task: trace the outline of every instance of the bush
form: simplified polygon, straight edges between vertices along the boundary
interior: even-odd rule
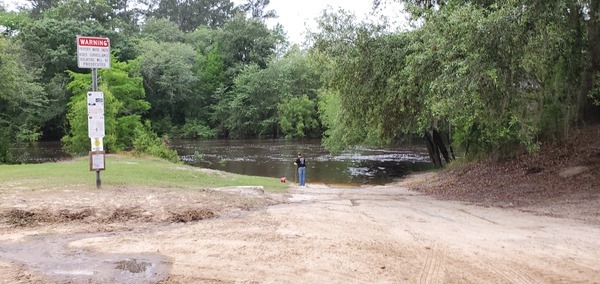
[[[133,150],[134,154],[139,155],[145,154],[168,160],[172,162],[178,162],[179,158],[177,153],[175,150],[169,149],[167,143],[168,139],[165,135],[163,138],[158,137],[158,135],[151,130],[150,122],[147,121],[144,125],[144,127],[138,128],[135,131],[135,137],[133,141]]]
[[[191,120],[181,127],[175,134],[177,137],[189,139],[208,139],[216,137],[216,131],[207,126],[203,122],[196,120]]]
[[[558,103],[546,105],[541,109],[541,118],[539,124],[540,134],[540,138],[545,141],[556,142],[562,140],[566,135],[567,131],[569,127],[568,112],[568,107],[566,104]]]

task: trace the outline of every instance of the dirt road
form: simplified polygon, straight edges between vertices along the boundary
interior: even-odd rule
[[[61,224],[32,228],[4,230],[0,238],[0,283],[116,283],[428,283],[600,283],[600,227],[578,221],[540,216],[513,210],[479,207],[448,201],[439,201],[408,190],[398,185],[355,188],[331,188],[324,186],[310,185],[306,188],[293,188],[288,193],[259,195],[252,198],[277,200],[279,204],[245,213],[230,213],[222,217],[179,224],[133,224],[104,232],[83,229],[94,225],[82,223]]]

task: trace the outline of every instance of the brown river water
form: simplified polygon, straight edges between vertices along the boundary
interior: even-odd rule
[[[293,163],[298,152],[302,152],[307,162],[307,182],[325,184],[351,184],[355,185],[366,184],[386,184],[402,178],[411,173],[424,171],[432,168],[424,143],[416,142],[411,145],[402,145],[394,147],[378,148],[360,147],[333,155],[320,145],[320,140],[313,140],[253,139],[251,140],[171,140],[170,146],[178,152],[181,162],[190,165],[241,174],[279,178],[286,177],[288,181],[295,181],[295,167]],[[52,162],[70,158],[62,149],[59,142],[40,142],[22,152],[26,153],[20,161],[26,163]]]
[[[182,161],[191,165],[242,174],[269,177],[286,177],[290,182],[295,180],[295,168],[293,164],[297,153],[301,152],[306,159],[307,167],[307,183],[335,184],[385,184],[401,178],[411,173],[427,170],[431,168],[425,145],[407,145],[390,148],[377,149],[373,148],[358,148],[333,155],[320,145],[320,140],[294,141],[279,139],[261,140],[174,140],[172,144],[179,154]]]

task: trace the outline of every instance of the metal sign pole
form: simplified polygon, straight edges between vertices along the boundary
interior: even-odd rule
[[[97,69],[96,68],[92,68],[92,82],[93,92],[97,92],[98,90],[97,71]],[[97,169],[96,172],[96,183],[97,189],[100,189],[101,188],[101,184],[100,169]]]
[[[110,68],[110,39],[108,38],[85,36],[77,36],[76,40],[77,44],[77,66],[80,68],[87,68],[92,69],[92,83],[93,91],[87,93],[88,123],[88,134],[91,144],[91,151],[89,152],[90,164],[90,171],[96,171],[96,185],[99,190],[101,187],[100,171],[105,169],[105,153],[102,140],[105,135],[104,98],[104,94],[98,91],[98,77],[97,68]]]

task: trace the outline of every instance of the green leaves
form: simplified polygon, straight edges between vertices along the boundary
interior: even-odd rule
[[[147,19],[142,28],[141,34],[143,38],[147,41],[162,42],[184,42],[184,34],[177,26],[177,25],[163,18],[152,18]]]
[[[275,60],[265,69],[261,69],[258,65],[254,64],[247,67],[235,78],[232,88],[225,94],[218,92],[219,96],[215,114],[215,118],[223,122],[222,128],[227,129],[229,136],[235,138],[264,137],[279,137],[283,135],[290,137],[298,137],[315,136],[319,134],[315,116],[316,112],[315,104],[317,90],[320,85],[318,73],[312,68],[308,59],[303,53],[296,50],[290,52],[282,58]],[[282,105],[288,105],[291,100],[296,100],[305,96],[312,106],[310,113],[311,119],[303,115],[301,120],[297,117],[293,117],[291,112],[281,109]],[[302,100],[302,105],[306,106],[306,101]],[[286,112],[282,118],[282,111]]]
[[[214,39],[219,43],[218,50],[222,55],[226,65],[229,68],[236,67],[240,69],[251,64],[257,64],[260,68],[265,68],[270,60],[275,51],[276,38],[266,26],[263,22],[256,20],[249,20],[240,16],[236,16],[225,24],[222,29],[218,30]]]
[[[103,140],[106,150],[122,150],[128,147],[132,147],[140,131],[146,131],[141,121],[141,117],[151,106],[144,100],[145,96],[141,78],[139,76],[139,65],[136,61],[128,62],[116,62],[112,60],[110,69],[99,69],[99,90],[104,93],[104,111],[106,135]],[[90,140],[88,136],[87,97],[87,92],[91,90],[91,75],[69,72],[73,82],[66,86],[73,94],[69,103],[69,110],[67,117],[70,127],[69,132],[61,140],[66,150],[73,154],[83,154],[90,150]]]
[[[26,12],[9,12],[5,11],[0,6],[0,30],[5,37],[12,37],[16,35],[23,27],[31,22],[31,19],[27,16]]]
[[[329,149],[336,150],[355,144],[381,144],[386,143],[397,137],[403,121],[408,126],[413,118],[413,112],[418,103],[415,97],[408,94],[409,86],[403,70],[406,66],[407,40],[405,34],[382,35],[382,27],[369,24],[355,24],[352,15],[325,13],[320,21],[321,33],[313,36],[314,43],[312,57],[321,67],[326,88],[321,89],[321,101],[319,105],[319,112],[327,129],[325,133],[325,144]]]
[[[319,124],[317,118],[316,118],[315,103],[308,98],[307,94],[300,97],[294,97],[279,104],[278,106],[279,124],[283,133],[286,138],[302,138],[306,136],[308,130],[315,129]]]
[[[194,31],[197,27],[205,25],[209,26],[213,28],[222,27],[234,14],[234,5],[232,1],[228,0],[192,0],[188,1],[166,0],[151,1],[157,5],[156,9],[150,12],[150,15],[157,18],[163,18],[167,19],[171,22],[176,23],[181,31],[186,32]]]
[[[20,157],[14,157],[11,152],[15,145],[37,140],[40,136],[41,114],[44,110],[48,101],[41,86],[35,82],[35,72],[31,72],[26,66],[22,48],[12,40],[0,37],[0,136],[0,164],[12,162]]]
[[[147,94],[148,101],[152,106],[150,113],[151,117],[164,119],[163,123],[159,124],[155,124],[156,130],[161,134],[169,133],[171,125],[180,125],[184,124],[185,120],[184,116],[188,108],[195,107],[188,104],[188,100],[193,96],[198,79],[195,75],[193,69],[195,65],[196,55],[191,46],[181,43],[169,43],[165,42],[161,43],[147,41],[140,43],[140,49],[143,50],[140,60],[140,69]]]
[[[585,46],[582,42],[581,21],[577,13],[583,7],[572,1],[559,1],[550,3],[542,1],[425,1],[409,1],[421,7],[413,10],[422,19],[422,25],[415,30],[393,34],[383,34],[378,26],[356,23],[352,16],[341,13],[324,13],[319,22],[320,31],[312,36],[314,43],[311,55],[323,71],[326,89],[322,90],[319,112],[326,128],[324,144],[333,149],[372,142],[387,143],[399,138],[402,133],[417,133],[448,123],[452,126],[455,145],[475,155],[486,154],[491,152],[504,153],[521,145],[530,150],[538,149],[540,140],[557,140],[564,136],[570,123],[576,116],[579,99]]]
[[[390,32],[387,26],[360,22],[348,12],[324,12],[309,40],[312,45],[306,52],[296,47],[288,48],[281,25],[270,30],[263,20],[272,16],[265,0],[248,0],[236,9],[230,0],[153,0],[145,3],[148,9],[127,7],[131,2],[101,0],[37,1],[30,14],[0,12],[0,25],[5,36],[0,42],[0,123],[5,148],[14,141],[36,139],[43,130],[49,138],[65,135],[65,145],[73,152],[82,152],[89,148],[80,97],[89,90],[90,75],[77,73],[75,38],[78,34],[110,37],[114,58],[111,70],[100,70],[101,86],[111,104],[108,108],[110,129],[105,141],[112,150],[130,147],[140,134],[140,145],[155,145],[158,138],[142,129],[142,119],[147,119],[159,134],[175,134],[183,137],[208,138],[217,135],[230,138],[268,137],[320,137],[325,130],[323,143],[330,149],[339,149],[357,144],[384,144],[394,142],[408,134],[421,134],[427,129],[452,126],[454,144],[476,155],[522,146],[534,151],[542,141],[560,140],[572,123],[588,112],[588,94],[599,101],[597,73],[600,69],[596,0],[520,1],[460,0],[428,1],[416,0],[406,1],[419,26],[411,31]],[[150,16],[138,27],[137,16]],[[7,150],[0,150],[2,159],[8,160]],[[66,116],[66,101],[70,109]]]

